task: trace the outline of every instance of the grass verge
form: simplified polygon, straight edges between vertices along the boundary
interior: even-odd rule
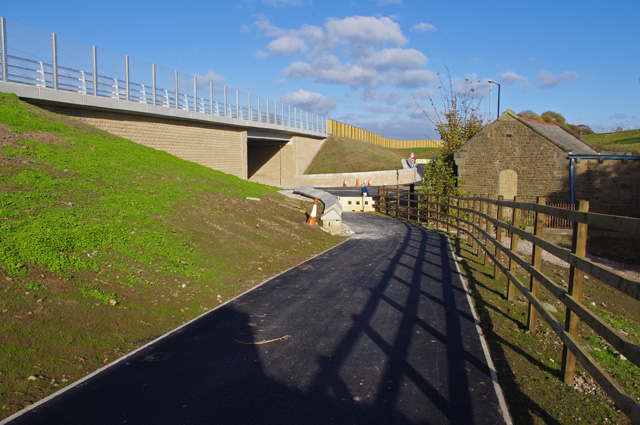
[[[506,300],[506,280],[503,275],[500,280],[493,279],[493,264],[484,265],[484,258],[477,256],[465,242],[455,237],[453,241],[456,256],[468,280],[472,298],[495,365],[511,416],[515,424],[630,424],[626,415],[617,409],[599,385],[578,365],[573,388],[563,385],[560,369],[562,344],[550,327],[540,320],[535,332],[526,331],[527,313],[527,303],[524,296],[519,295],[514,302]],[[634,343],[640,342],[640,313],[637,308],[637,302],[593,279],[586,279],[584,303],[601,313],[603,318],[618,330],[628,335]],[[637,401],[640,397],[640,371],[633,364],[621,358],[615,350],[583,325],[581,329],[580,340],[600,363],[623,387]],[[564,323],[564,312],[559,301],[541,288],[541,299],[560,321]],[[568,282],[568,269],[545,262],[543,268],[545,273],[564,285]],[[528,282],[520,269],[518,274],[521,282]]]
[[[416,158],[428,158],[439,153],[441,148],[392,149],[374,144],[330,136],[307,169],[306,174],[322,174],[377,171],[402,169],[401,159],[409,158],[411,151],[415,154]]]
[[[638,153],[640,152],[640,130],[628,130],[624,131],[588,135],[582,136],[586,141],[592,144],[601,150]]]
[[[306,203],[284,197],[272,187],[251,183],[105,133],[78,121],[25,104],[12,95],[0,94],[0,420],[246,290],[266,279],[336,244],[340,239],[304,225]]]

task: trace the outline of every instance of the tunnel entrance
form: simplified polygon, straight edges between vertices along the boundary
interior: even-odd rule
[[[284,159],[282,153],[285,146],[290,142],[291,134],[251,131],[247,131],[247,174],[248,180],[270,185],[281,185],[283,170],[290,165],[283,163]]]

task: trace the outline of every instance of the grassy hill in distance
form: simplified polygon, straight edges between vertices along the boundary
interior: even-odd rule
[[[631,130],[616,132],[596,134],[586,135],[582,136],[583,139],[601,150],[608,151],[612,151],[636,153],[636,154],[640,152],[640,130]]]
[[[440,148],[391,149],[378,145],[349,139],[330,136],[318,153],[306,171],[307,174],[345,173],[354,172],[391,170],[402,169],[401,159],[410,157],[410,152],[414,152],[416,158],[427,158],[437,155],[442,149]]]
[[[251,183],[114,136],[64,116],[53,114],[18,100],[17,96],[0,93],[0,419],[8,416],[187,321],[339,242],[339,238],[304,225],[306,203],[281,196],[274,187]]]

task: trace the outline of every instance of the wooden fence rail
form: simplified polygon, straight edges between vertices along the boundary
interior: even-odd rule
[[[640,407],[590,355],[578,340],[578,324],[582,321],[636,366],[640,367],[640,348],[582,304],[582,284],[585,273],[640,302],[640,282],[628,279],[585,258],[587,230],[589,226],[620,232],[640,237],[640,219],[589,212],[589,203],[582,200],[575,209],[565,209],[546,205],[545,198],[539,198],[536,203],[522,203],[518,197],[511,201],[474,197],[460,197],[430,194],[412,191],[408,187],[386,186],[379,189],[378,210],[386,214],[435,227],[466,237],[476,254],[484,253],[485,263],[489,259],[494,265],[494,278],[498,279],[500,272],[507,277],[506,298],[513,299],[517,288],[529,302],[528,329],[535,332],[538,315],[547,322],[563,343],[561,370],[565,383],[573,385],[576,360],[590,373],[634,424],[640,424]],[[572,222],[573,240],[571,249],[562,248],[542,239],[543,228],[550,218]],[[570,264],[568,290],[541,272],[541,251],[546,251]],[[566,306],[564,324],[545,308],[538,295],[540,284]],[[516,252],[519,238],[533,243],[532,261],[528,261]],[[534,216],[534,232],[530,233],[520,228],[521,216]],[[516,264],[529,274],[528,286],[521,282],[515,275]],[[505,232],[511,235],[511,247],[503,245],[501,235]],[[505,219],[505,210],[510,210],[509,219]]]

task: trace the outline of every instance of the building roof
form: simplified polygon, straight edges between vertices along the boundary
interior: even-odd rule
[[[522,118],[509,111],[507,113],[529,127],[566,152],[581,155],[599,155],[598,150],[577,136],[567,130],[561,126],[554,123],[550,123],[538,121],[531,119]]]

